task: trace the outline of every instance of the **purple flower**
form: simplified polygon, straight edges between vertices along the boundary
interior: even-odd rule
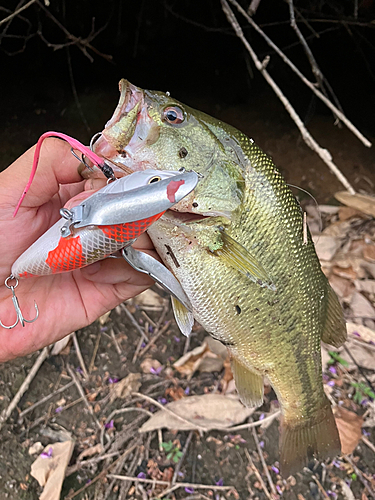
[[[260,413],[262,414],[259,416],[259,420],[263,420],[265,418],[265,414],[264,413]]]
[[[175,336],[173,337],[175,342],[179,343],[181,339],[179,337]]]
[[[140,472],[137,476],[137,478],[145,479],[146,478],[146,474],[144,472]]]
[[[332,380],[330,380],[327,384],[328,386],[333,387],[335,386],[335,382]]]
[[[109,377],[108,379],[108,383],[111,384],[117,383],[119,380],[119,378],[115,377]]]
[[[153,333],[154,332],[154,328],[151,324],[148,329],[149,334],[150,333]]]
[[[186,387],[185,391],[184,389],[184,394],[187,395],[191,394],[190,393],[190,388],[188,387]]]
[[[353,330],[352,334],[358,337],[362,337],[361,336],[358,332],[354,331]]]
[[[363,406],[366,406],[368,404],[369,400],[365,398],[365,399],[362,400],[360,404]]]
[[[163,405],[167,404],[168,403],[167,399],[163,397],[159,397],[158,400],[158,402],[162,404]]]
[[[337,496],[338,496],[334,491],[330,490],[326,490],[326,492],[328,495],[329,496],[336,500]]]
[[[63,408],[65,407],[62,406],[60,406],[55,409],[55,413],[61,413],[59,412],[63,411]]]
[[[214,483],[218,486],[223,486],[224,482],[223,478],[221,478],[216,482]]]
[[[283,494],[283,492],[280,486],[281,485],[276,484],[276,488],[277,492],[281,495]]]
[[[110,429],[114,428],[114,420],[112,419],[107,423],[105,425],[105,429]]]
[[[275,466],[271,466],[272,471],[276,473],[277,474],[279,474],[279,469]]]
[[[339,461],[335,460],[332,460],[332,466],[333,464],[336,468],[340,468],[340,464],[341,465]]]
[[[366,431],[363,427],[362,429],[362,432],[364,436],[369,437],[371,435],[370,432]]]
[[[142,341],[141,348],[143,348],[147,345],[145,344],[147,343],[143,342]]]
[[[184,488],[186,493],[192,494],[194,493],[194,489],[189,487],[186,487]]]
[[[259,442],[260,447],[263,448],[264,448],[264,444],[265,444],[263,440]]]
[[[83,373],[83,371],[81,367],[77,367],[76,369],[76,373],[77,372],[82,375]]]
[[[159,366],[158,368],[151,367],[150,369],[150,373],[155,375],[159,375],[163,369],[163,366]]]
[[[329,368],[329,372],[335,375],[337,374],[337,371],[335,367],[331,366]]]
[[[40,455],[41,458],[52,458],[53,452],[53,451],[52,447],[49,447],[47,451],[48,452],[42,452]]]
[[[106,326],[102,326],[100,329],[101,332],[106,332],[108,329],[108,327]]]

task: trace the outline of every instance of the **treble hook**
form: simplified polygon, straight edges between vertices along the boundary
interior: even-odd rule
[[[5,286],[12,291],[12,298],[13,304],[15,308],[17,316],[17,320],[13,325],[9,326],[4,325],[0,319],[0,326],[6,329],[13,329],[20,322],[24,328],[25,323],[33,323],[38,319],[39,313],[38,307],[34,300],[34,304],[36,311],[36,315],[34,319],[30,320],[25,319],[20,308],[18,300],[15,293],[15,289],[18,285],[18,279],[11,275],[5,280]],[[14,286],[8,284],[9,281],[14,279],[16,283]]]

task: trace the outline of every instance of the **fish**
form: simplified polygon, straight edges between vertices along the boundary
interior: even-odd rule
[[[95,152],[108,160],[114,169],[135,171],[148,169],[193,170],[202,176],[194,191],[162,216],[147,231],[165,266],[174,274],[191,302],[194,317],[214,339],[221,341],[228,349],[237,390],[244,405],[257,407],[263,404],[265,378],[272,385],[280,404],[281,414],[279,447],[281,474],[286,477],[299,471],[313,459],[324,460],[340,453],[340,440],[329,400],[325,394],[322,379],[321,341],[336,347],[344,344],[347,334],[343,313],[337,297],[322,270],[309,232],[304,223],[303,211],[272,159],[259,148],[252,139],[233,127],[177,101],[167,93],[141,89],[121,79],[119,104],[94,147]]]

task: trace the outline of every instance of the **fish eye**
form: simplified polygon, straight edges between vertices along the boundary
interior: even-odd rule
[[[161,177],[159,176],[153,176],[148,182],[148,184],[156,183],[157,182],[161,181]]]
[[[179,124],[183,122],[185,117],[183,112],[181,108],[180,108],[176,106],[172,107],[166,107],[163,113],[164,119],[169,123],[174,125],[175,124]]]

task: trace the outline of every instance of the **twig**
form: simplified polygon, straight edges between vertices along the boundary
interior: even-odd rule
[[[190,432],[187,438],[183,449],[182,454],[177,465],[176,465],[174,473],[172,480],[172,484],[175,484],[179,472],[186,455],[192,438],[194,434],[194,431],[190,431]],[[165,494],[162,495],[165,496]]]
[[[122,408],[112,411],[110,415],[106,418],[105,424],[109,422],[113,419],[113,417],[119,414],[135,411],[139,412],[144,413],[150,417],[154,416],[153,415],[152,413],[145,409],[143,408],[133,407],[131,408]],[[100,437],[100,441],[103,448],[104,450],[104,441],[105,425],[102,426]]]
[[[266,422],[271,421],[278,417],[281,413],[282,412],[278,411],[274,413],[273,413],[267,417],[264,418],[264,419],[253,422],[248,423],[235,426],[224,429],[216,429],[218,430],[222,430],[227,432],[232,431],[230,432],[249,428],[260,426],[264,424]]]
[[[80,383],[74,372],[74,370],[69,366],[71,365],[67,365],[67,370],[69,374],[74,382],[78,391],[90,413],[95,423],[100,431],[102,427],[95,415],[93,409],[87,400],[87,396],[86,396]]]
[[[157,431],[158,439],[159,452],[163,452],[163,445],[162,447],[163,440],[162,429],[159,428]]]
[[[136,361],[143,344],[145,343],[143,337],[140,337],[140,338],[137,345],[132,361],[133,365]]]
[[[226,0],[221,0],[223,10],[226,15],[228,20],[232,25],[237,35],[241,40],[250,54],[256,67],[261,73],[281,101],[295,123],[299,129],[302,136],[306,144],[314,151],[315,151],[326,164],[333,173],[351,194],[355,194],[355,191],[349,182],[332,160],[331,155],[328,150],[322,148],[316,141],[308,131],[304,125],[301,119],[292,106],[279,87],[261,63],[256,54],[245,37],[241,28]],[[236,1],[234,0],[228,0],[232,3]]]
[[[154,336],[146,346],[141,353],[142,356],[149,350],[151,346],[155,344],[155,343],[160,337],[169,327],[171,323],[171,320],[169,320],[159,332],[155,335]]]
[[[22,397],[28,389],[32,381],[36,375],[39,369],[49,354],[49,347],[45,347],[39,355],[32,368],[9,405],[2,413],[0,417],[0,430],[13,411],[16,407]]]
[[[77,337],[75,332],[73,332],[72,336],[74,345],[76,350],[77,357],[80,364],[80,366],[83,372],[84,378],[87,380],[89,378],[89,374],[86,367],[80,348]]]
[[[369,441],[366,437],[362,435],[362,438],[361,438],[364,443],[375,453],[375,445]]]
[[[184,355],[188,352],[190,345],[190,339],[191,337],[190,336],[186,338],[184,346],[183,355]]]
[[[252,0],[248,8],[247,13],[251,16],[255,14],[257,10],[261,0]]]
[[[364,486],[365,488],[372,497],[375,498],[375,493],[369,485],[365,478],[363,477],[363,473],[356,465],[348,455],[343,455],[344,460],[345,460],[350,464],[357,476]]]
[[[141,335],[147,342],[149,342],[149,338],[145,333],[138,323],[135,319],[131,312],[128,309],[125,304],[120,304],[121,309],[122,308],[133,325]]]
[[[121,452],[118,451],[114,452],[102,455],[83,461],[79,461],[74,464],[75,465],[69,466],[66,470],[65,477],[67,477],[76,472],[82,468],[88,465],[89,465],[111,458],[120,454],[120,453]]]
[[[202,432],[209,430],[209,429],[201,426],[195,422],[189,420],[179,415],[173,411],[168,408],[164,406],[156,400],[150,397],[140,393],[136,392],[132,392],[132,396],[136,396],[141,398],[147,401],[163,410],[167,413],[189,425],[191,425],[198,430]]]
[[[271,495],[267,488],[259,471],[255,465],[247,449],[248,448],[244,448],[245,453],[250,465],[251,470],[253,471],[262,487],[263,490],[269,500],[273,500]]]
[[[326,500],[330,500],[330,498],[329,496],[322,485],[317,477],[313,474],[312,477],[316,483],[322,495]]]
[[[71,381],[66,384],[62,387],[33,404],[31,406],[24,410],[19,414],[19,418],[21,418],[25,416],[25,415],[33,410],[38,406],[46,402],[50,399],[64,391],[74,385],[74,381]]]
[[[347,127],[366,147],[371,147],[372,143],[366,138],[361,133],[332,102],[328,99],[315,87],[313,83],[309,81],[293,63],[264,32],[237,2],[236,0],[229,0],[246,19],[249,23],[263,38],[266,42],[282,59],[303,82],[317,96]],[[232,11],[230,11],[232,16],[234,16]],[[243,35],[241,28],[240,29],[243,38]],[[238,36],[237,29],[236,29],[237,37]]]
[[[176,489],[182,487],[200,489],[208,489],[222,491],[235,490],[235,486],[228,486],[208,485],[195,483],[181,482],[177,482],[172,489]],[[112,474],[108,474],[107,477],[125,481],[130,481],[144,483],[148,484],[163,485],[169,485],[170,483],[166,481],[135,477]]]
[[[265,460],[263,452],[258,439],[257,433],[254,427],[253,426],[252,431],[253,437],[256,444],[257,450],[263,466],[264,471],[266,475],[271,491],[274,496],[274,497],[278,498],[278,495],[274,484],[268,468]]]
[[[38,0],[31,0],[23,6],[18,9],[8,16],[0,21],[0,26],[10,20],[17,16],[19,13],[26,9],[37,1]]]
[[[91,359],[89,366],[89,372],[90,374],[93,370],[95,365],[94,366],[96,356],[99,346],[101,338],[101,332],[99,331],[96,341]]]
[[[113,328],[111,328],[110,333],[110,335],[112,339],[117,352],[120,356],[124,353],[123,352],[116,338]]]

